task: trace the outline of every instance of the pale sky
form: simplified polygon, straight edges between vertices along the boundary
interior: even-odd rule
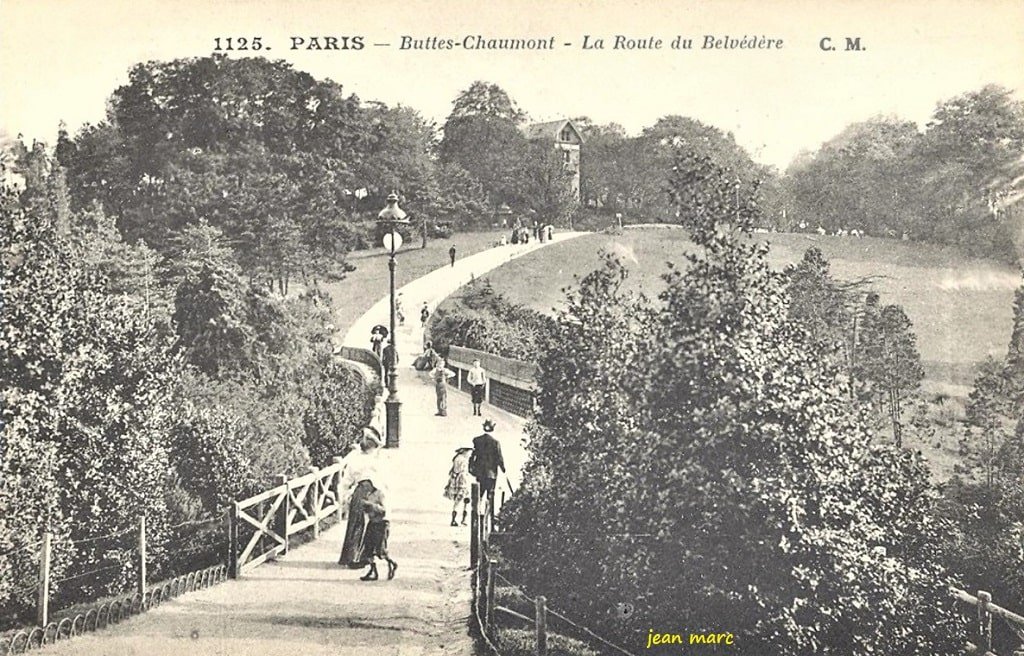
[[[283,58],[318,78],[329,77],[363,99],[410,106],[442,124],[457,93],[479,78],[500,84],[536,121],[585,114],[599,122],[618,122],[633,134],[668,113],[691,116],[730,132],[757,160],[783,168],[801,150],[813,149],[852,122],[887,113],[925,123],[937,102],[993,82],[1007,87],[1024,99],[1024,0],[983,0],[952,2],[941,0],[793,1],[489,0],[421,0],[155,1],[0,0],[0,129],[52,142],[60,119],[74,131],[84,122],[103,119],[106,99],[136,62],[211,54],[215,37],[261,37],[270,58]],[[401,36],[461,39],[478,34],[488,38],[555,38],[555,51],[517,52],[467,50],[399,51]],[[368,46],[361,51],[291,51],[289,37],[362,35]],[[752,35],[784,40],[782,50],[702,50],[705,35],[737,37]],[[662,50],[611,51],[617,33],[632,38],[662,38]],[[604,39],[607,50],[582,51],[583,35]],[[672,50],[668,47],[677,34],[694,40],[693,51]],[[862,52],[843,52],[847,36],[861,38]],[[831,36],[836,52],[822,52],[819,40]]]

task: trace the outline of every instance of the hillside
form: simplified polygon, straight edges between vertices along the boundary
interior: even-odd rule
[[[883,303],[901,304],[914,324],[926,370],[928,390],[964,397],[972,380],[974,366],[988,355],[1003,355],[1011,328],[1013,291],[1020,283],[1020,275],[1013,268],[988,260],[968,258],[954,250],[932,245],[882,239],[775,233],[756,237],[771,242],[771,263],[780,268],[799,260],[808,247],[817,246],[831,262],[834,276],[848,280],[872,277],[872,287],[881,295]],[[660,278],[668,261],[682,262],[679,254],[692,247],[683,231],[663,228],[631,229],[620,235],[594,234],[548,248],[509,263],[488,276],[495,288],[511,300],[544,312],[555,312],[565,299],[562,289],[598,266],[599,251],[608,249],[626,259],[631,270],[630,285],[653,296],[659,292],[663,283]]]

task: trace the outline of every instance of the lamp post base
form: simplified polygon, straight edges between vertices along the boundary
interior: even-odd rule
[[[386,413],[386,431],[385,448],[395,448],[399,447],[400,435],[400,412],[401,402],[396,399],[392,400],[390,399],[385,401]]]

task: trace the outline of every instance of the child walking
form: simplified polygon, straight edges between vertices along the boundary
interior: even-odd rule
[[[473,449],[469,447],[460,447],[456,451],[449,474],[449,479],[444,491],[444,496],[453,501],[451,522],[451,526],[458,526],[457,517],[460,504],[462,508],[461,525],[466,526],[468,506],[470,501],[471,487],[468,463]]]
[[[369,571],[359,579],[365,581],[373,581],[379,579],[376,563],[377,558],[383,558],[388,564],[387,580],[394,579],[397,563],[388,556],[387,543],[389,532],[389,522],[386,518],[386,509],[383,492],[378,488],[374,486],[363,502],[363,507],[367,517],[367,524],[364,536],[364,559],[369,565]]]

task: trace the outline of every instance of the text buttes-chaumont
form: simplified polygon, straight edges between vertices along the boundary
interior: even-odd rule
[[[539,38],[488,38],[477,34],[467,35],[460,39],[434,36],[419,38],[403,35],[398,46],[402,50],[451,50],[455,49],[478,50],[553,50],[555,46],[555,36]]]

